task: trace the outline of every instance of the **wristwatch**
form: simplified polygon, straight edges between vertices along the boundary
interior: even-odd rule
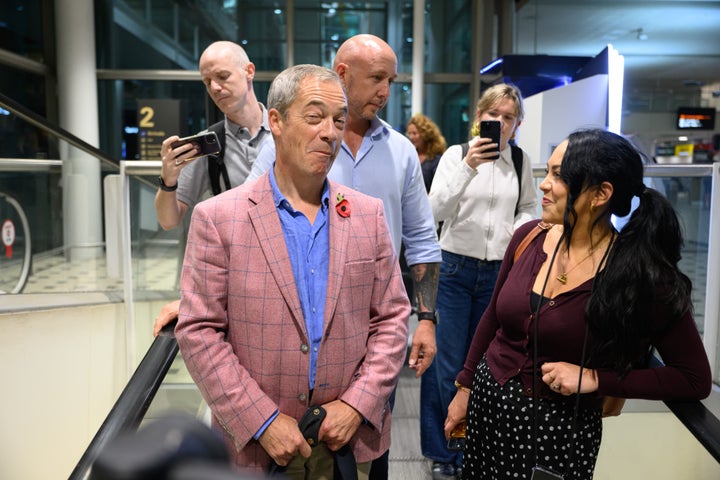
[[[177,190],[178,186],[177,182],[175,185],[171,186],[167,186],[164,182],[162,176],[158,176],[158,184],[161,190],[168,192],[172,192],[176,190]]]
[[[418,317],[418,321],[423,320],[430,320],[435,325],[437,325],[438,321],[437,315],[436,311],[433,311],[429,312],[418,312],[417,317]]]

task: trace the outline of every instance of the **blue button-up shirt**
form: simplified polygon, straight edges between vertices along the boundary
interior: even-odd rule
[[[329,231],[328,220],[329,184],[325,181],[321,199],[321,205],[312,225],[309,220],[303,213],[295,210],[280,191],[275,180],[272,168],[269,177],[275,203],[278,212],[294,275],[297,291],[302,309],[310,344],[309,388],[314,389],[318,354],[323,333],[326,296],[328,281],[329,251]]]

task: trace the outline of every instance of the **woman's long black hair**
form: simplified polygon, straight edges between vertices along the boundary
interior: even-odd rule
[[[565,213],[563,239],[568,246],[577,215],[572,205],[582,192],[606,181],[613,185],[613,195],[600,218],[614,214],[620,218],[630,213],[632,197],[639,196],[639,205],[616,238],[604,268],[595,278],[592,293],[586,307],[586,316],[592,337],[591,361],[592,365],[609,367],[623,374],[637,366],[646,365],[651,349],[649,340],[656,310],[659,303],[667,318],[678,319],[690,308],[691,281],[677,267],[683,242],[678,218],[672,206],[659,192],[645,187],[643,183],[643,164],[639,153],[624,137],[599,129],[575,131],[568,138],[568,144],[561,166],[561,177],[569,186],[568,205]]]

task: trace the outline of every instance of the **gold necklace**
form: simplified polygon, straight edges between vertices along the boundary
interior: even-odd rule
[[[563,286],[567,284],[567,275],[575,269],[593,255],[597,248],[593,248],[582,260],[578,262],[570,269],[560,273],[556,276],[556,280],[560,282]]]
[[[607,248],[609,248],[612,244],[615,238],[616,232],[612,228],[609,233],[604,236],[600,240],[596,246],[589,250],[588,254],[581,260],[574,265],[571,269],[560,272],[555,279],[563,285],[566,285],[568,280],[568,274],[570,273],[589,258],[593,256],[595,252],[605,243],[605,239],[609,237]],[[605,259],[604,255],[601,262]],[[568,253],[568,260],[569,258],[569,251]]]

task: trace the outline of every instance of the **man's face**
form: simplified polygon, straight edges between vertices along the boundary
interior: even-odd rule
[[[213,101],[222,112],[227,115],[242,109],[247,101],[247,96],[254,73],[254,65],[250,63],[244,66],[239,65],[231,53],[226,49],[209,50],[203,54],[200,60],[199,66],[202,79],[208,93]]]
[[[277,161],[295,178],[314,176],[326,176],[339,150],[343,134],[347,112],[347,102],[341,85],[334,81],[321,81],[313,77],[307,77],[301,81],[298,94],[288,110],[285,118],[275,109],[269,110],[269,120],[271,129],[276,141],[277,153]]]
[[[397,61],[393,52],[374,52],[366,58],[360,58],[354,61],[352,65],[344,64],[343,73],[341,73],[347,94],[350,113],[355,116],[367,120],[373,120],[381,109],[387,104],[390,94],[390,88],[397,76]]]

